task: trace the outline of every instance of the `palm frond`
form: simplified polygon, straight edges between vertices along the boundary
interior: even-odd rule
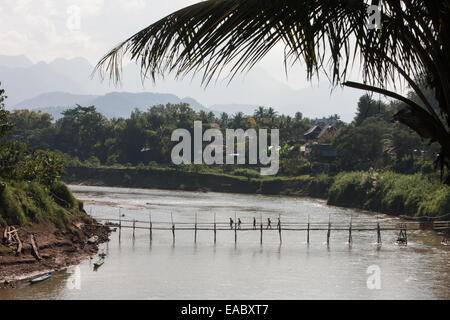
[[[409,121],[409,125],[427,127],[431,124],[437,128],[434,132],[446,155],[450,155],[450,61],[450,5],[449,1],[419,0],[368,1],[357,0],[209,0],[200,2],[175,12],[139,32],[120,44],[101,59],[96,68],[103,75],[108,74],[115,82],[120,80],[122,58],[126,55],[139,64],[143,78],[149,76],[155,81],[158,76],[173,72],[179,77],[189,73],[202,74],[202,82],[207,85],[227,69],[231,80],[238,72],[249,70],[257,63],[278,43],[284,44],[284,61],[286,69],[291,65],[300,62],[306,65],[308,80],[320,70],[324,71],[334,85],[345,82],[350,63],[356,63],[358,57],[362,65],[364,84],[374,88],[386,88],[388,84],[396,84],[401,80],[415,90],[423,106],[408,103],[412,113],[397,116],[407,124],[409,115],[427,114],[423,123]],[[415,81],[426,76],[427,84],[435,91],[441,115],[437,114]],[[373,3],[382,7],[381,29],[371,29],[368,24],[368,6]]]
[[[310,77],[324,64],[327,51],[332,52],[334,75],[336,82],[346,74],[346,68],[341,68],[341,58],[346,61],[342,65],[347,66],[350,59],[350,39],[356,29],[364,28],[366,21],[366,7],[362,1],[306,1],[232,0],[211,0],[201,2],[180,10],[149,26],[123,42],[106,55],[99,63],[97,68],[108,72],[111,78],[118,81],[120,77],[122,57],[127,54],[140,64],[143,76],[149,75],[153,78],[175,70],[178,77],[189,72],[202,72],[205,85],[222,71],[225,66],[231,65],[231,75],[251,68],[259,61],[279,42],[283,42],[285,46],[285,61],[286,65],[301,61],[305,62]],[[341,52],[343,47],[348,54],[342,57]],[[352,25],[357,20],[358,28]]]

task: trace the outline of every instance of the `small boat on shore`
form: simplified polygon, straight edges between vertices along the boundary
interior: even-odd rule
[[[104,264],[105,260],[104,257],[101,256],[95,263],[94,261],[94,270],[98,269],[100,267]]]
[[[40,277],[30,280],[30,284],[34,284],[42,282],[49,279],[52,275],[52,273],[50,272]]]
[[[99,239],[99,237],[95,235],[95,236],[92,237],[88,239],[88,243],[91,244],[96,244]]]

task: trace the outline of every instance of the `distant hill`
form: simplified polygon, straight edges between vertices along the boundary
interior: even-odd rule
[[[33,64],[27,57],[23,55],[15,56],[10,56],[0,55],[0,66],[3,66],[11,68],[27,68],[32,66]]]
[[[93,95],[80,95],[72,94],[64,92],[52,92],[42,94],[30,99],[25,100],[13,106],[13,109],[38,109],[52,107],[69,107],[73,106],[77,104],[84,105],[89,103],[99,96]]]
[[[94,105],[98,111],[102,113],[109,118],[118,117],[129,117],[134,109],[146,110],[150,107],[157,105],[170,103],[174,104],[181,103],[185,103],[189,104],[191,108],[197,111],[203,110],[207,112],[211,111],[192,98],[187,98],[181,99],[175,95],[171,94],[164,94],[147,92],[141,93],[115,92],[100,96],[98,95],[78,95],[61,92],[53,92],[39,95],[34,98],[23,101],[13,106],[12,109],[28,109],[39,110],[43,112],[50,113],[56,119],[60,118],[63,111],[73,107],[77,104],[85,106],[89,106]]]
[[[101,82],[97,73],[91,78],[94,67],[84,58],[63,59],[59,58],[49,63],[41,62],[34,64],[24,56],[0,56],[0,77],[1,87],[6,90],[8,98],[6,102],[7,109],[26,102],[39,102],[39,107],[45,108],[65,104],[74,105],[72,100],[48,104],[42,104],[48,96],[40,100],[34,100],[42,94],[52,95],[56,92],[80,96],[95,95],[98,99],[97,103],[99,108],[109,106],[107,113],[124,116],[130,112],[126,108],[143,108],[161,101],[172,102],[186,101],[199,111],[204,107],[233,114],[240,111],[250,115],[259,106],[271,107],[280,113],[292,115],[299,112],[308,117],[318,118],[338,113],[345,122],[353,119],[358,99],[364,92],[352,89],[337,89],[331,94],[328,82],[297,90],[276,79],[268,72],[257,66],[248,73],[238,74],[230,84],[227,78],[214,80],[206,89],[201,83],[201,75],[193,78],[176,79],[172,73],[157,81],[155,85],[150,79],[142,84],[139,66],[133,63],[124,66],[121,87],[115,87],[109,80]],[[126,95],[118,96],[107,96],[113,91],[142,93],[143,97]],[[156,94],[172,93],[176,95],[146,97],[149,91]],[[195,97],[193,98],[180,99],[176,97]],[[131,104],[125,107],[124,103]]]

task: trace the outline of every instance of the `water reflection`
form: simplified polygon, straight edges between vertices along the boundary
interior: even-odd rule
[[[431,231],[410,231],[408,247],[395,246],[396,232],[382,232],[383,245],[377,245],[377,233],[352,231],[352,244],[348,243],[349,231],[332,231],[329,246],[327,242],[327,231],[311,231],[308,244],[306,231],[283,231],[281,246],[278,230],[263,230],[263,242],[261,246],[259,230],[238,232],[236,244],[234,230],[218,232],[216,245],[213,231],[199,231],[194,245],[194,232],[177,230],[174,244],[171,231],[154,230],[150,241],[149,230],[136,230],[135,239],[130,228],[112,234],[111,241],[100,249],[107,254],[104,264],[94,273],[92,264],[97,258],[85,260],[79,267],[81,290],[70,289],[67,284],[74,271],[56,273],[49,281],[33,286],[24,285],[19,290],[0,289],[0,299],[223,299],[449,299],[450,267],[448,247],[440,246],[440,239]],[[147,220],[150,212],[153,221],[171,222],[173,216],[174,223],[193,222],[195,213],[198,213],[198,223],[213,223],[215,214],[217,222],[226,222],[231,217],[241,218],[244,223],[250,223],[255,216],[259,222],[270,218],[274,224],[280,215],[283,222],[295,221],[328,222],[330,216],[332,223],[361,223],[388,220],[392,218],[326,206],[323,202],[307,199],[210,193],[201,193],[89,187],[73,187],[78,198],[94,201],[85,206],[96,218],[116,218],[122,214],[124,219]],[[367,285],[367,268],[374,265],[380,266],[382,290],[368,290]]]

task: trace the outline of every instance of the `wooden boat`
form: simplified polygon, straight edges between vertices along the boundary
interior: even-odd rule
[[[33,284],[39,283],[49,279],[52,275],[51,271],[50,273],[48,273],[40,277],[30,280],[30,283]]]
[[[99,238],[98,236],[94,236],[90,238],[89,237],[88,242],[89,244],[93,244],[97,243],[97,242]]]
[[[104,257],[100,257],[94,264],[94,269],[97,269],[104,264],[105,260]]]

